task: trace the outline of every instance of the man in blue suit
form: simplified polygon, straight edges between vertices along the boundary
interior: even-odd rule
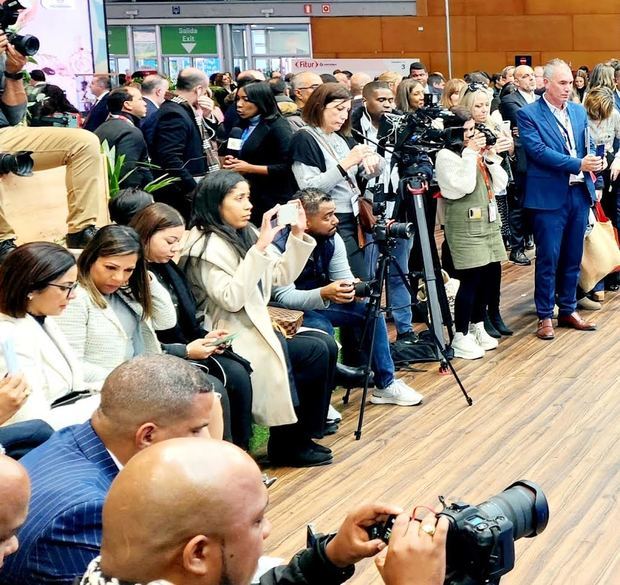
[[[168,80],[164,77],[158,74],[153,74],[145,77],[141,85],[141,92],[147,106],[146,116],[142,120],[140,127],[144,135],[147,144],[152,141],[153,134],[157,120],[157,113],[162,104],[164,103],[169,86]]]
[[[90,561],[100,553],[102,524],[102,507],[111,483],[123,466],[138,452],[157,442],[176,437],[209,436],[208,428],[214,401],[212,386],[205,373],[185,360],[166,355],[135,358],[119,366],[108,376],[101,392],[101,404],[89,422],[61,429],[44,444],[20,460],[30,475],[32,490],[29,515],[18,534],[20,548],[6,563],[0,575],[0,584],[7,585],[71,584],[76,577],[83,574]]]
[[[583,106],[570,102],[573,83],[572,71],[564,61],[556,59],[549,62],[544,69],[545,92],[540,100],[522,108],[517,114],[519,133],[527,158],[527,171],[524,207],[529,210],[536,244],[535,301],[538,318],[537,337],[548,340],[554,338],[552,318],[556,296],[559,309],[558,325],[583,330],[595,330],[595,325],[582,319],[576,311],[576,292],[589,208],[596,199],[591,173],[602,170],[604,160],[588,153],[591,147],[587,130],[587,115]]]
[[[108,95],[112,87],[109,75],[98,74],[93,76],[89,86],[91,93],[95,96],[96,100],[88,114],[83,125],[84,129],[94,132],[109,116],[109,112],[107,103]]]

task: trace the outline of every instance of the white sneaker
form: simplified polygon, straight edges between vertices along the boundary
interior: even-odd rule
[[[327,416],[327,420],[335,422],[338,422],[342,420],[342,416],[340,412],[338,412],[330,403],[328,410]]]
[[[486,331],[484,327],[484,322],[479,322],[481,323],[470,324],[469,331],[473,335],[476,342],[482,349],[486,351],[496,349],[498,346],[498,340],[490,336]]]
[[[472,360],[482,358],[485,354],[485,350],[479,346],[472,334],[463,335],[462,333],[456,332],[451,346],[454,352],[455,357]]]
[[[395,380],[387,387],[383,389],[375,388],[372,393],[370,400],[372,404],[393,404],[401,406],[411,406],[420,404],[423,400],[423,396],[401,380]]]

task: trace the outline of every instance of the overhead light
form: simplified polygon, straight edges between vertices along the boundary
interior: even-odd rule
[[[126,10],[125,12],[127,16],[136,16],[139,14],[139,10],[137,9],[129,9],[131,10]]]

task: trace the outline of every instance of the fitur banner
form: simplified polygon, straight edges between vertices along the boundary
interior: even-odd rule
[[[290,59],[291,63],[290,71],[294,73],[305,71],[312,71],[318,74],[327,73],[332,74],[337,69],[350,71],[354,73],[359,72],[364,72],[374,77],[388,71],[396,72],[406,77],[409,75],[409,68],[411,63],[419,61],[419,58],[412,58],[398,60],[378,59],[328,59],[294,58]]]

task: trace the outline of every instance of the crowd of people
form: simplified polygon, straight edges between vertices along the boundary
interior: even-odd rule
[[[13,481],[7,513],[0,502],[0,568],[0,583],[142,583],[162,578],[174,583],[249,583],[269,528],[265,518],[266,494],[257,465],[248,456],[253,422],[269,428],[268,457],[270,465],[306,467],[331,464],[335,454],[320,439],[337,432],[341,415],[330,403],[335,387],[369,384],[372,404],[410,407],[422,404],[423,395],[397,376],[394,350],[414,347],[419,340],[413,326],[421,260],[420,234],[394,241],[388,287],[396,340],[392,345],[383,313],[369,330],[367,303],[356,285],[375,279],[379,253],[364,207],[381,202],[387,221],[412,221],[411,202],[400,196],[406,174],[390,147],[390,128],[400,116],[422,117],[429,106],[443,112],[427,123],[443,137],[432,156],[421,165],[427,183],[426,212],[430,240],[443,230],[440,264],[457,281],[450,346],[455,358],[479,359],[513,333],[501,314],[502,262],[530,266],[535,248],[536,336],[553,340],[555,324],[584,331],[596,329],[576,309],[599,310],[605,293],[620,288],[616,273],[605,277],[589,291],[579,287],[579,271],[590,208],[599,203],[616,228],[620,219],[620,63],[611,62],[573,73],[565,62],[556,59],[541,67],[507,67],[494,77],[477,70],[460,79],[447,79],[415,61],[407,79],[390,70],[374,78],[363,72],[265,74],[253,70],[210,76],[193,67],[180,71],[173,87],[164,75],[152,74],[114,88],[108,75],[94,75],[89,88],[97,100],[84,118],[37,69],[24,85],[25,60],[0,33],[4,86],[0,102],[0,151],[31,151],[35,170],[65,165],[69,210],[66,244],[35,242],[19,245],[0,208],[0,335],[5,376],[0,381],[0,443],[22,466],[0,455],[0,490]],[[289,564],[264,575],[260,583],[344,582],[359,559],[379,554],[377,564],[386,584],[435,585],[443,583],[447,522],[431,514],[422,520],[408,517],[399,508],[374,505],[354,510],[337,533],[300,552]],[[96,228],[97,204],[107,189],[99,148],[104,141],[124,158],[121,189],[108,206],[113,223]],[[398,515],[389,547],[359,529],[390,514]],[[130,559],[117,553],[121,542],[139,542]],[[156,176],[169,177],[161,189],[145,192]],[[225,544],[232,529],[243,534],[235,545]],[[336,327],[346,363],[339,363]],[[296,320],[293,328],[282,322],[282,313]],[[239,561],[226,563],[227,545]],[[213,571],[220,577],[205,581],[200,576]],[[189,504],[179,519],[178,502]],[[28,107],[30,125],[21,124]]]

